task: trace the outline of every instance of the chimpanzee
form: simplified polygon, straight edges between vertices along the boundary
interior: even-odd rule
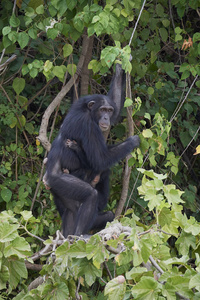
[[[112,81],[110,90],[107,96],[101,95],[93,95],[82,97],[73,104],[69,112],[65,118],[57,137],[53,142],[50,152],[49,151],[45,177],[45,181],[50,188],[55,200],[57,208],[62,218],[63,234],[66,238],[69,234],[78,235],[88,233],[88,231],[94,228],[103,228],[108,221],[112,221],[114,217],[113,212],[103,212],[107,204],[109,193],[109,169],[111,166],[127,156],[133,149],[139,146],[140,140],[138,136],[131,136],[120,144],[109,146],[106,143],[102,132],[107,130],[118,118],[123,101],[121,101],[122,84],[121,86],[122,73],[119,66]],[[73,143],[77,144],[76,147]]]

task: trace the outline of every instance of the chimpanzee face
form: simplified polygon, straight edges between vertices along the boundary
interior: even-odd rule
[[[112,107],[107,100],[108,99],[103,98],[98,105],[99,106],[93,105],[96,104],[95,101],[90,101],[88,104],[88,108],[91,110],[93,110],[93,112],[96,116],[97,121],[100,128],[102,132],[108,130],[111,123],[110,121],[114,111],[113,105]]]

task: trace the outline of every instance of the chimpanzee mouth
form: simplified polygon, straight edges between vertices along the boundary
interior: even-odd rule
[[[109,129],[109,126],[105,124],[100,123],[99,126],[102,131],[105,131]]]

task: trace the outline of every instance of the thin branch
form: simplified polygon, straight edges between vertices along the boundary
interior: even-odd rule
[[[130,46],[135,32],[139,21],[143,10],[146,2],[146,0],[144,0],[143,5],[142,6],[138,17],[133,31],[129,42],[129,46]]]

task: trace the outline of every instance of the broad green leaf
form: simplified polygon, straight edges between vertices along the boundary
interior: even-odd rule
[[[9,35],[7,34],[11,32],[11,27],[9,26],[7,26],[3,28],[2,33],[4,35]]]
[[[142,277],[141,279],[131,290],[134,297],[134,299],[147,300],[153,300],[158,299],[158,293],[160,292],[161,288],[161,284],[153,278],[151,277]]]
[[[160,82],[156,82],[155,86],[157,90],[158,89],[162,88],[162,82],[158,81]]]
[[[133,280],[139,276],[140,276],[147,272],[147,269],[143,267],[133,267],[130,271],[126,272],[126,279],[128,280],[132,280],[133,278]]]
[[[124,276],[121,275],[117,277],[108,282],[106,285],[104,292],[105,295],[108,295],[108,299],[112,300],[115,299],[123,299],[123,298],[125,294],[126,288],[126,284]]]
[[[68,57],[73,51],[73,46],[72,48],[71,44],[65,44],[63,48],[63,55],[64,57]]]
[[[20,32],[18,35],[18,42],[20,46],[21,50],[22,49],[28,45],[29,39],[29,35],[25,32]]]
[[[77,0],[72,0],[74,1],[70,0],[66,0],[66,4],[68,9],[72,11],[77,5]]]
[[[171,210],[165,207],[163,207],[158,216],[159,225],[162,227],[166,225],[170,225],[170,224],[172,220],[172,215]]]
[[[176,288],[176,291],[179,291],[179,293],[189,299],[193,299],[194,298],[194,294],[192,290],[189,289],[189,287],[190,277],[184,276],[180,276],[180,274],[176,275],[178,276],[170,276],[172,277],[168,279],[167,282],[172,285],[172,286]]]
[[[156,12],[158,16],[163,17],[164,13],[164,9],[162,5],[161,4],[157,4],[156,7]]]
[[[147,92],[149,95],[153,95],[154,93],[154,89],[152,87],[148,87]]]
[[[12,86],[18,96],[22,91],[23,91],[25,86],[25,82],[24,78],[20,78],[16,77],[13,82]]]
[[[18,27],[20,24],[20,20],[13,14],[11,17],[9,22],[11,27]]]
[[[3,265],[2,264],[0,275],[0,290],[5,289],[6,289],[7,282],[9,279],[9,271],[7,266]]]
[[[17,256],[19,258],[24,258],[31,254],[30,247],[30,246],[27,241],[23,238],[22,237],[18,237],[10,243],[9,244],[6,248],[5,246],[4,253],[5,257]]]
[[[189,284],[189,288],[192,289],[194,288],[198,290],[199,292],[200,290],[200,273],[197,274],[191,278]]]
[[[30,211],[25,211],[25,210],[21,212],[21,214],[24,220],[27,221],[32,217],[33,217],[32,212]]]
[[[47,60],[44,65],[44,71],[47,72],[51,70],[53,66],[53,63],[48,60]]]
[[[81,260],[77,261],[77,263],[79,270],[79,274],[80,276],[84,276],[87,284],[90,286],[94,283],[96,279],[102,276],[102,268],[98,269],[94,266],[91,260],[89,261],[85,258],[86,259],[82,258]]]
[[[12,194],[11,190],[5,187],[3,187],[1,191],[1,196],[6,203],[7,201],[7,203],[11,200]]]
[[[149,129],[145,129],[142,131],[142,135],[146,138],[151,138],[153,136],[153,132]]]
[[[183,80],[189,77],[190,76],[190,72],[187,70],[185,71],[184,71],[181,77],[181,80]]]
[[[54,28],[49,28],[47,31],[47,37],[53,40],[58,36],[59,32],[60,31]]]
[[[176,189],[175,186],[176,185],[168,185],[163,187],[164,194],[167,199],[169,204],[182,203],[184,203],[184,201],[180,198],[181,196],[184,192],[181,191]]]
[[[3,36],[3,44],[4,48],[6,48],[12,44],[11,40],[9,39],[7,35],[5,36]]]
[[[192,247],[194,249],[196,246],[196,241],[195,236],[191,235],[191,233],[187,233],[183,231],[182,230],[180,237],[177,239],[176,244],[178,250],[180,255],[189,255],[190,247]]]
[[[124,103],[124,107],[128,107],[132,105],[133,104],[133,100],[129,98],[126,98],[126,99]]]
[[[5,223],[0,223],[0,242],[5,243],[9,241],[11,241],[15,239],[17,236],[18,238],[17,228],[18,230],[19,226],[18,224],[12,224],[12,225],[7,222],[3,222]]]
[[[40,15],[44,14],[44,7],[45,6],[41,5],[37,7],[35,11],[36,11],[36,13]]]
[[[166,29],[164,28],[160,28],[159,30],[161,37],[164,42],[166,42],[168,38],[168,33]]]
[[[17,41],[18,37],[18,33],[15,31],[11,31],[8,35],[9,40],[13,41],[11,42],[14,43]]]
[[[37,30],[33,28],[30,28],[28,31],[29,36],[33,39],[37,39]]]
[[[170,25],[170,21],[168,19],[164,19],[163,21],[162,19],[162,24],[166,27],[168,27]]]
[[[86,245],[84,241],[79,241],[75,244],[73,244],[67,252],[67,254],[71,256],[71,257],[82,258],[87,256],[86,249]]]
[[[9,270],[10,274],[9,284],[10,284],[12,288],[15,288],[19,282],[21,278],[27,278],[28,274],[26,266],[24,261],[20,261],[15,259],[10,259],[8,265]]]
[[[77,66],[74,64],[68,64],[67,66],[67,70],[72,77],[76,72]]]

